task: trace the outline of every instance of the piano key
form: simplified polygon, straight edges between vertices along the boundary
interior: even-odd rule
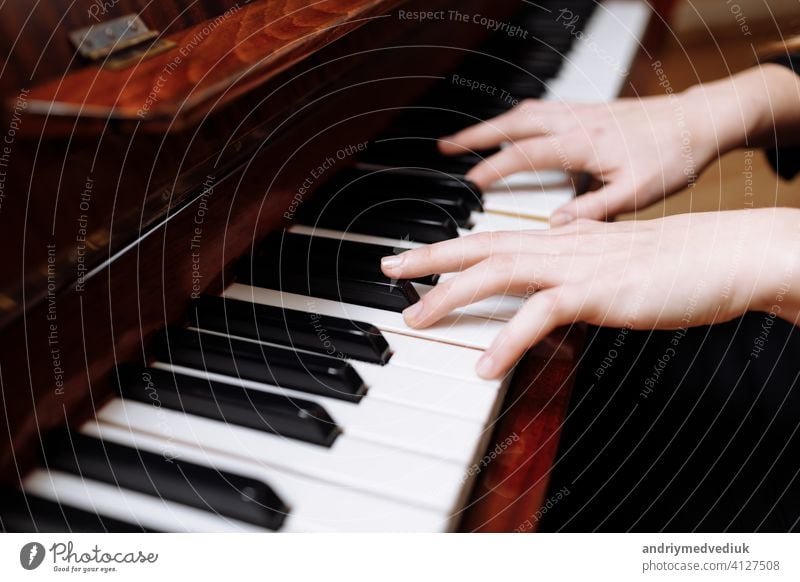
[[[348,302],[400,312],[418,300],[418,295],[409,281],[389,278],[380,271],[380,258],[389,248],[376,253],[374,249],[359,244],[343,243],[332,243],[329,239],[299,236],[295,234],[286,233],[281,236],[270,237],[259,254],[241,261],[237,270],[238,280],[260,286]]]
[[[223,296],[240,300],[299,309],[311,302],[316,310],[326,315],[370,321],[384,332],[388,331],[420,338],[483,350],[487,349],[496,335],[502,328],[505,322],[457,313],[452,313],[428,328],[418,329],[408,327],[399,313],[348,303],[312,297],[265,288],[234,283],[223,292]]]
[[[379,330],[369,323],[325,316],[312,313],[225,299],[216,296],[204,295],[194,302],[188,311],[188,319],[191,326],[204,329],[329,355],[342,354],[348,358],[383,365],[389,362],[391,355],[390,346]]]
[[[218,470],[244,475],[270,484],[291,509],[281,532],[303,531],[404,532],[441,532],[452,528],[453,518],[444,514],[419,508],[299,475],[291,471],[285,471],[210,450],[196,442],[192,444],[175,441],[166,441],[151,435],[90,420],[79,429],[86,434],[132,447],[157,453],[168,449],[171,456]]]
[[[330,278],[340,278],[347,279],[383,277],[380,265],[381,258],[402,251],[404,247],[374,245],[349,242],[345,240],[333,241],[328,237],[317,237],[282,231],[269,236],[259,247],[258,253],[249,261],[246,259],[240,262],[239,270],[248,278],[250,271],[260,272],[269,270],[276,273],[283,269],[291,273],[298,271],[313,271],[315,275],[323,275]],[[413,280],[425,284],[435,284],[438,274]],[[390,239],[388,240],[411,242],[406,239]]]
[[[261,532],[270,531],[250,523],[236,520],[156,497],[64,472],[36,469],[23,479],[22,488],[27,493],[32,494],[88,512],[101,514],[122,522],[135,523],[148,530],[170,532]]]
[[[481,210],[482,195],[476,185],[467,180],[459,180],[450,176],[431,172],[416,172],[403,169],[386,168],[378,170],[369,170],[357,167],[338,172],[329,188],[325,190],[332,196],[337,196],[346,191],[356,193],[360,196],[368,196],[374,199],[390,199],[400,196],[416,197],[420,199],[443,205],[450,204],[470,210]]]
[[[507,295],[499,295],[484,299],[456,310],[452,313],[506,321],[510,320],[518,311],[524,302],[524,298]],[[548,224],[541,220],[533,220],[528,218],[485,213],[473,213],[475,225],[471,233],[522,230],[539,230],[548,228]],[[344,232],[327,230],[325,231],[314,231],[318,238],[334,238],[340,240],[352,242],[360,242],[365,240]],[[430,292],[431,286],[417,283],[412,283],[416,292],[421,297]],[[292,233],[309,235],[310,231],[292,228]],[[440,276],[442,280],[458,275],[451,273]],[[394,241],[396,249],[404,241]],[[376,241],[368,239],[365,244]],[[381,241],[387,243],[391,241]]]
[[[165,362],[229,374],[234,376],[272,383],[312,394],[321,394],[358,403],[366,392],[366,387],[361,378],[348,363],[339,359],[265,344],[261,344],[182,329],[173,328],[166,331],[157,342],[154,352],[157,357]]]
[[[316,228],[300,225],[294,225],[287,231],[293,235],[301,235],[315,238],[321,244],[321,239],[332,239],[342,244],[348,242],[366,245],[375,245],[384,247],[387,251],[391,249],[391,253],[387,252],[380,256],[385,256],[421,246],[421,244],[413,241],[353,233],[334,229]],[[474,227],[469,230],[459,229],[459,236],[465,236],[481,232],[513,231],[524,230],[544,230],[550,228],[547,219],[540,217],[510,216],[502,213],[473,212],[471,218]],[[426,284],[431,284],[429,280],[420,279],[414,281]],[[370,261],[374,260],[371,256]]]
[[[422,409],[479,423],[483,425],[489,420],[487,414],[498,397],[498,383],[478,382],[473,370],[469,381],[450,375],[441,368],[437,371],[389,365],[383,366],[357,361],[349,362],[369,386],[369,398]],[[309,435],[317,438],[313,439],[307,437],[302,440],[328,446],[337,433],[335,423],[330,419],[322,422],[320,414],[301,414],[301,420],[309,419],[290,434],[286,429],[272,431],[285,436]],[[209,408],[208,413],[196,412],[184,404],[185,411],[212,418],[217,418],[258,429],[266,424],[271,427],[282,426],[273,422],[267,423],[260,413],[243,407],[242,415],[251,422],[247,424],[237,420],[241,416],[221,418],[213,399],[205,399],[196,404],[196,410],[204,411]],[[139,382],[134,386],[145,385],[135,393],[135,399],[145,402],[151,397],[153,388],[146,382]],[[287,409],[279,420],[285,416],[296,423],[300,404],[281,406]],[[181,401],[173,405],[162,400],[162,405],[179,410]],[[224,395],[215,389],[213,396],[217,399],[223,399]],[[162,369],[181,371],[185,368],[167,366]],[[331,411],[329,407],[319,405],[324,413]],[[164,383],[169,387],[172,382],[164,378]],[[181,376],[180,386],[184,385],[185,376]],[[187,399],[181,391],[183,403]],[[208,377],[198,371],[199,377]],[[247,398],[252,398],[250,389]],[[304,404],[305,409],[312,409]]]
[[[140,533],[151,531],[134,524],[99,515],[93,511],[86,511],[34,495],[26,495],[17,489],[0,489],[0,533],[23,533],[27,532],[46,533]]]
[[[458,237],[458,223],[444,212],[435,213],[427,211],[430,205],[407,199],[402,204],[384,203],[380,206],[367,207],[360,205],[348,207],[344,205],[336,205],[316,213],[301,214],[298,218],[298,222],[312,226],[319,226],[369,234],[381,235],[427,243],[434,243]]]
[[[333,239],[338,244],[354,243],[356,245],[374,245],[384,247],[386,252],[380,256],[399,253],[406,249],[417,248],[422,245],[413,241],[372,236],[329,229],[317,229],[300,225],[295,225],[290,228],[288,232],[293,235],[301,235],[314,238],[317,244],[322,244],[323,239]],[[474,225],[471,230],[458,230],[461,236],[485,232],[532,230],[545,230],[549,228],[548,222],[543,218],[538,218],[518,216],[510,216],[498,213],[475,213],[471,214]],[[431,284],[431,280],[421,279],[414,279],[414,283]],[[374,268],[374,257],[370,256],[368,263]]]
[[[495,391],[499,385],[497,381],[480,379],[475,372],[475,367],[482,352],[473,349],[420,339],[396,333],[378,331],[387,343],[392,355],[388,365],[391,369],[397,367],[414,369],[451,378],[458,378],[490,387]],[[315,298],[299,308],[290,312],[300,314],[310,320],[317,317],[322,321],[323,316],[316,312]],[[236,327],[243,333],[230,333],[243,337],[265,341],[266,338],[259,338],[256,330]],[[235,301],[237,303],[248,306],[248,310],[258,309],[258,305],[243,301]],[[353,322],[358,328],[378,328],[370,324]],[[264,305],[263,307],[284,312],[283,307],[276,305]],[[292,341],[287,344],[302,348],[292,335]],[[216,328],[215,331],[227,334],[226,328]],[[331,318],[336,322],[347,322],[347,319]],[[233,301],[219,297],[219,301]],[[356,372],[361,373],[357,367]],[[340,348],[338,343],[335,348]]]
[[[525,302],[525,298],[509,295],[496,295],[476,301],[466,306],[457,309],[456,312],[478,317],[496,320],[506,322],[513,318]],[[415,284],[415,288],[422,298],[435,288],[434,287],[425,285]],[[447,280],[457,276],[457,273],[449,273],[442,278],[442,280]]]
[[[149,403],[156,397],[160,405],[167,408],[280,435],[327,447],[331,446],[342,430],[322,406],[302,398],[294,398],[247,389],[242,387],[234,388],[227,384],[221,386],[206,380],[200,380],[195,377],[175,374],[158,369],[135,366],[122,366],[117,369],[116,378],[112,381],[122,398]]]
[[[503,179],[499,180],[487,188],[485,194],[485,209],[487,213],[494,213],[536,219],[549,219],[553,212],[574,198],[576,191],[575,185],[564,173],[562,183],[548,185],[542,182],[543,172],[520,172]]]
[[[344,433],[338,439],[347,437],[366,441],[443,460],[466,465],[477,452],[476,447],[483,435],[484,428],[483,424],[419,408],[402,405],[370,396],[357,405],[321,396],[309,396],[310,400],[330,413]],[[242,388],[290,397],[300,397],[297,392],[270,384],[241,379],[220,373],[207,372],[201,369],[170,365],[155,361],[153,366],[161,370],[182,375],[191,376],[216,383],[220,387],[227,384],[236,389]]]
[[[320,238],[326,238],[341,241],[347,241],[379,246],[385,246],[393,250],[392,254],[396,254],[410,248],[416,248],[424,244],[408,240],[402,240],[350,232],[346,233],[338,230],[312,227],[304,225],[294,224],[287,229],[289,233]]]
[[[374,213],[382,218],[388,215],[400,216],[412,218],[439,219],[443,216],[451,218],[458,226],[467,227],[472,209],[463,195],[453,195],[448,191],[443,195],[438,194],[430,187],[424,190],[415,190],[408,188],[400,188],[396,184],[391,188],[383,187],[380,182],[367,179],[361,181],[358,189],[351,186],[317,194],[317,198],[307,206],[310,210],[310,218],[301,213],[302,219],[307,223],[316,224],[316,218],[331,210],[354,217],[359,217],[359,212]]]
[[[232,473],[220,472],[204,466],[109,442],[102,441],[76,432],[58,431],[47,438],[44,452],[46,465],[50,471],[58,471],[152,496],[252,524],[270,530],[279,530],[288,510],[285,504],[266,483]]]
[[[102,423],[131,428],[163,439],[195,444],[203,449],[216,451],[222,454],[289,471],[293,473],[393,499],[444,513],[452,512],[462,501],[463,489],[461,485],[465,468],[460,465],[342,435],[331,448],[325,448],[250,429],[160,408],[155,414],[155,405],[113,399],[98,411],[97,420]]]
[[[301,267],[304,263],[288,262],[284,271],[267,268],[262,264],[253,265],[246,260],[241,262],[237,272],[237,279],[244,282],[288,292],[303,293],[322,298],[346,301],[361,305],[400,312],[420,299],[409,280],[392,280],[378,273],[349,276],[343,273],[340,278],[336,273],[336,264],[330,264],[321,269],[316,269],[312,272]]]
[[[374,397],[404,405],[418,407],[449,416],[453,416],[475,422],[483,426],[491,419],[491,411],[496,401],[502,396],[501,383],[486,384],[482,382],[466,381],[460,378],[454,378],[441,370],[437,373],[391,365],[382,369],[366,363],[357,362],[353,364],[373,389]]]
[[[409,190],[383,188],[378,184],[371,184],[368,180],[358,188],[348,187],[335,189],[317,193],[316,198],[303,206],[297,216],[297,221],[305,224],[325,226],[324,220],[343,222],[349,230],[355,230],[355,226],[363,227],[365,223],[372,221],[385,223],[392,219],[440,221],[444,224],[455,223],[454,230],[457,226],[468,227],[471,209],[462,196],[438,196],[434,193],[423,191],[419,194]]]
[[[371,142],[365,151],[361,159],[367,163],[378,164],[384,164],[388,166],[418,166],[422,168],[439,170],[450,174],[464,175],[477,163],[482,159],[479,155],[469,153],[452,156],[445,156],[438,152],[436,139],[427,138],[402,138],[388,139],[384,138],[379,141]]]
[[[462,175],[454,175],[430,169],[415,167],[389,166],[378,164],[372,164],[362,161],[355,163],[355,171],[366,172],[371,176],[377,175],[391,177],[401,187],[417,184],[419,180],[423,180],[426,185],[435,186],[437,194],[442,194],[449,192],[460,196],[464,195],[465,202],[474,210],[481,210],[482,200],[482,193],[478,186]]]
[[[567,56],[570,66],[564,67],[558,76],[549,83],[545,98],[566,101],[605,101],[615,98],[620,92],[627,76],[628,68],[637,50],[652,10],[647,4],[631,0],[606,0],[601,9],[595,11],[586,23],[582,41],[577,41]],[[603,47],[604,51],[597,51],[598,46]]]
[[[471,234],[485,232],[512,231],[537,230],[545,230],[549,228],[549,224],[546,220],[535,218],[530,218],[492,213],[484,212],[486,213],[474,213],[473,218],[474,226],[471,232],[465,232],[461,234],[465,236]]]
[[[485,380],[477,376],[475,370],[482,351],[470,348],[384,331],[384,335],[392,346],[393,354],[391,366],[409,368],[483,384],[495,391],[501,383],[497,380]]]

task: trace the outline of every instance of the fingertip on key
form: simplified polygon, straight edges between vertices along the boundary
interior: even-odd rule
[[[568,224],[574,220],[574,216],[567,212],[557,212],[551,216],[550,221],[551,226],[562,226]]]
[[[494,379],[497,374],[496,363],[491,354],[487,350],[477,363],[476,371],[479,376],[484,379]]]
[[[388,256],[382,257],[381,262],[381,268],[385,271],[395,271],[401,267],[404,261],[404,257],[401,255],[392,255]]]
[[[423,311],[423,305],[421,301],[418,302],[405,309],[402,314],[406,323],[412,327],[418,324],[421,318]]]

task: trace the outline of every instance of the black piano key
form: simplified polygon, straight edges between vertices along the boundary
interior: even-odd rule
[[[337,176],[332,183],[317,193],[311,204],[304,205],[299,214],[303,214],[307,207],[310,217],[318,216],[329,210],[345,209],[352,214],[365,210],[407,218],[435,218],[443,216],[451,218],[459,226],[468,227],[472,210],[466,200],[463,191],[456,194],[447,191],[443,194],[439,194],[435,186],[418,179],[416,184],[411,187],[393,180],[391,174],[381,178],[381,173],[369,174],[349,172],[341,176]]]
[[[349,363],[339,358],[295,351],[290,349],[185,329],[170,328],[164,331],[156,343],[155,352],[159,359],[166,362],[199,370],[223,374],[236,378],[242,378],[352,402],[359,402],[366,393],[367,388],[362,379]]]
[[[114,383],[121,398],[153,405],[155,396],[160,407],[189,414],[327,447],[331,447],[342,430],[321,405],[301,399],[249,389],[236,384],[230,385],[157,369],[134,366],[122,366],[117,369]]]
[[[473,211],[483,211],[483,198],[480,189],[468,179],[455,177],[430,170],[416,170],[404,168],[371,168],[363,165],[352,170],[341,172],[336,178],[338,184],[346,183],[359,184],[363,177],[365,184],[376,184],[376,189],[384,189],[389,192],[412,192],[421,198],[432,197],[444,197],[459,201]]]
[[[213,296],[201,296],[189,309],[188,318],[191,325],[199,328],[330,355],[341,354],[348,358],[384,365],[388,362],[391,356],[390,346],[378,328],[368,323],[329,316]]]
[[[0,532],[7,533],[152,533],[154,530],[144,528],[140,526],[100,515],[13,489],[1,488],[0,493]]]
[[[257,257],[246,259],[240,263],[238,272],[242,280],[250,280],[255,276],[263,280],[277,277],[285,279],[286,285],[290,284],[289,279],[313,275],[313,279],[333,279],[340,280],[344,286],[348,281],[373,281],[379,286],[377,290],[391,282],[404,289],[403,293],[413,297],[413,289],[400,280],[389,280],[381,271],[380,262],[382,257],[400,253],[408,249],[319,237],[283,232],[268,236],[260,247]],[[438,281],[439,276],[435,274],[412,279],[415,282],[428,285],[435,285]]]
[[[72,432],[60,431],[46,439],[44,455],[48,467],[120,487],[243,521],[272,530],[280,529],[289,508],[268,485],[255,479],[176,459],[167,459],[165,456]]]
[[[445,156],[438,151],[435,140],[425,139],[384,139],[379,141],[371,142],[361,159],[369,163],[391,166],[407,166],[433,169],[456,175],[464,175],[483,159],[473,154],[466,154],[451,156]]]
[[[237,277],[241,282],[255,286],[315,297],[396,312],[401,312],[419,300],[419,295],[408,280],[393,280],[377,275],[371,279],[343,279],[333,276],[292,272],[281,274],[269,269],[248,270],[240,266]]]
[[[441,209],[437,213],[431,205],[423,201],[410,199],[385,202],[366,207],[357,202],[352,204],[345,200],[322,206],[317,204],[310,205],[298,214],[296,218],[298,223],[316,227],[424,243],[434,243],[459,237],[458,225],[454,219]]]

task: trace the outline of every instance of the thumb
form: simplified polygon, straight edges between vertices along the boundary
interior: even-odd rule
[[[554,212],[550,219],[551,226],[562,226],[580,218],[599,220],[609,219],[619,214],[634,208],[634,191],[632,187],[627,185],[608,185],[598,190],[578,196],[569,202],[563,205]]]

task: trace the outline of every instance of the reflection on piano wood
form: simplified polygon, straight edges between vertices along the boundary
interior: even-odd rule
[[[579,333],[555,335],[521,361],[511,381],[481,381],[473,370],[480,353],[521,304],[521,297],[495,297],[467,307],[427,330],[407,328],[399,313],[447,275],[398,282],[381,275],[379,258],[407,248],[478,232],[546,228],[550,212],[576,192],[576,178],[562,173],[520,173],[482,193],[463,176],[479,154],[442,158],[435,149],[435,138],[505,111],[520,99],[608,100],[618,94],[649,17],[645,5],[635,0],[552,0],[539,5],[504,2],[426,2],[423,9],[477,15],[518,27],[524,34],[492,34],[479,18],[427,23],[399,16],[421,10],[422,2],[332,1],[306,6],[264,1],[233,7],[208,0],[176,28],[171,8],[144,10],[141,18],[176,44],[124,70],[72,61],[65,29],[56,36],[62,43],[27,90],[24,71],[35,64],[37,30],[23,31],[16,78],[2,80],[7,97],[24,89],[30,106],[12,153],[16,160],[8,183],[30,194],[31,207],[13,197],[0,213],[10,270],[25,275],[4,286],[1,382],[5,423],[0,465],[6,478],[0,509],[3,529],[53,531],[512,531],[535,514],[544,499],[580,343]],[[475,79],[500,91],[470,91],[453,79]],[[138,10],[135,0],[115,5],[108,19]],[[71,28],[86,26],[86,15],[68,11]],[[12,3],[5,26],[18,25],[19,7]]]

